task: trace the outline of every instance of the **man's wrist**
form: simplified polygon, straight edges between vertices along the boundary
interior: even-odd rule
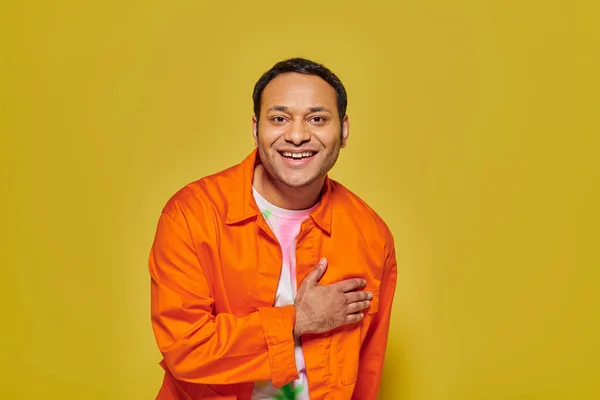
[[[294,338],[299,338],[302,334],[301,329],[301,325],[298,320],[298,317],[296,305],[294,303],[294,323],[292,331]]]

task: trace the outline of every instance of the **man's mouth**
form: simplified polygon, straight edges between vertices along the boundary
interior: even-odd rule
[[[298,160],[309,158],[315,155],[317,153],[312,151],[300,152],[292,152],[280,151],[279,153],[284,157],[289,159]]]

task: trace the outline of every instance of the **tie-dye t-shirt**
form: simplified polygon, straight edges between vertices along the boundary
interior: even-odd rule
[[[304,210],[287,210],[274,206],[261,196],[254,188],[253,191],[254,197],[261,212],[280,244],[283,257],[280,278],[276,294],[274,306],[279,307],[293,304],[297,292],[295,255],[296,239],[303,221],[308,218],[314,207]],[[295,357],[299,378],[293,382],[293,388],[300,392],[295,397],[300,400],[309,400],[307,376],[304,358],[300,341],[296,339],[295,350]],[[255,383],[252,400],[272,400],[281,395],[281,391],[273,387],[270,381]]]

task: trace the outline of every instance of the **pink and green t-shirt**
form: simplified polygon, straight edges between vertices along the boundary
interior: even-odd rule
[[[288,210],[277,207],[267,201],[253,188],[254,197],[259,209],[279,242],[282,252],[282,262],[280,278],[276,294],[274,306],[279,307],[293,305],[297,291],[295,250],[296,246],[296,239],[300,231],[301,223],[308,218],[315,206],[309,209],[301,210]],[[300,400],[309,400],[307,374],[300,340],[296,340],[295,347],[295,357],[299,378],[293,382],[293,387],[299,391],[296,398]],[[279,395],[280,391],[272,386],[271,381],[256,382],[253,391],[252,400],[271,400]]]

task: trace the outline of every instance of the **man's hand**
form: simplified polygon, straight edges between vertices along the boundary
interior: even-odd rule
[[[327,259],[322,259],[306,278],[299,288],[295,301],[296,319],[294,330],[295,338],[308,333],[321,333],[329,331],[340,326],[357,322],[363,318],[362,310],[369,307],[372,294],[368,292],[355,290],[365,286],[366,282],[362,279],[356,278],[346,280],[329,285],[319,285],[318,283],[327,268]]]

